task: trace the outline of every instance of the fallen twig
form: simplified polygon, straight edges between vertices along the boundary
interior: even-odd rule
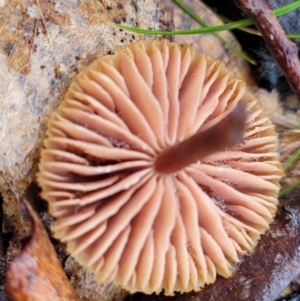
[[[264,39],[276,61],[278,65],[281,69],[297,99],[300,101],[300,63],[298,57],[298,48],[287,36],[268,3],[264,0],[236,0],[237,6],[247,14],[252,20],[261,33]]]

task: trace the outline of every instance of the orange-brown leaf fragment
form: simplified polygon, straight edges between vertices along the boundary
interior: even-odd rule
[[[28,202],[24,200],[24,204],[32,223],[32,231],[31,235],[24,244],[21,252],[8,266],[7,276],[5,284],[5,288],[8,295],[12,300],[23,301],[27,300],[52,301],[71,301],[76,300],[75,295],[57,257],[53,246],[50,241],[46,232],[38,216]]]

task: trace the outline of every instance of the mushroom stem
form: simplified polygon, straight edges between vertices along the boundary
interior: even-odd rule
[[[209,155],[215,152],[220,151],[226,147],[230,147],[243,141],[243,135],[245,126],[246,114],[246,109],[244,104],[239,104],[235,110],[223,120],[211,128],[204,132],[199,132],[186,140],[165,150],[156,158],[155,165],[156,172],[167,174],[176,172],[189,165],[197,162]]]

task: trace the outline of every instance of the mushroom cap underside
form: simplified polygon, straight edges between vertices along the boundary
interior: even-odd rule
[[[214,283],[217,274],[230,277],[242,255],[251,252],[272,221],[276,211],[279,181],[283,173],[277,152],[277,135],[272,124],[261,108],[257,99],[245,90],[245,83],[230,74],[223,63],[200,54],[189,45],[178,45],[165,40],[153,40],[149,42],[137,41],[111,55],[98,59],[76,78],[58,109],[50,118],[37,178],[42,190],[42,197],[48,201],[50,213],[56,219],[53,228],[56,237],[67,243],[68,251],[81,263],[94,273],[96,280],[103,283],[113,281],[131,292],[158,293],[163,290],[166,295],[200,289],[206,284]],[[215,151],[190,164],[170,173],[158,171],[155,166],[156,159],[166,150],[181,144],[195,135],[209,131],[228,118],[242,101],[246,109],[245,126],[241,142]],[[178,158],[188,157],[194,148],[189,146]]]

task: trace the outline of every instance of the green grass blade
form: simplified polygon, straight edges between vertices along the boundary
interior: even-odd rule
[[[298,150],[297,150],[287,162],[284,166],[284,170],[285,170],[289,169],[292,164],[298,159],[299,156],[300,158],[300,149]]]
[[[273,11],[276,16],[279,16],[285,14],[294,10],[300,7],[300,1],[298,0],[299,1],[295,1],[280,8],[278,8]]]
[[[287,36],[291,39],[300,39],[300,34],[288,34]]]
[[[282,196],[296,187],[300,185],[300,181],[297,182],[285,188],[280,190],[279,195],[280,198]]]
[[[253,21],[249,18],[243,20],[232,22],[225,24],[216,26],[212,26],[203,28],[190,29],[186,30],[164,31],[154,30],[142,29],[125,26],[117,24],[115,25],[118,27],[132,32],[153,35],[164,35],[168,36],[173,35],[191,35],[198,34],[211,33],[220,31],[229,30],[235,29],[248,26],[253,24]],[[299,7],[300,7],[300,0],[299,0],[280,8],[274,10],[274,14],[277,16],[287,13]]]
[[[256,61],[249,56],[247,54],[236,47],[231,43],[227,41],[223,38],[217,33],[213,33],[213,35],[214,35],[228,47],[250,63],[254,65],[258,64],[257,63]],[[179,0],[173,0],[173,2],[191,17],[200,24],[205,27],[209,27],[210,25],[208,24],[203,20],[189,7]]]

